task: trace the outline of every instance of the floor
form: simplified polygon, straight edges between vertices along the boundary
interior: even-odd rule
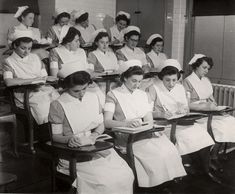
[[[33,155],[24,153],[20,153],[19,158],[15,158],[8,150],[3,153],[3,160],[0,164],[1,171],[11,173],[17,175],[17,181],[8,185],[7,190],[11,193],[51,193],[51,181],[50,162],[44,152],[37,148],[37,154]],[[196,193],[205,194],[231,194],[235,193],[235,150],[234,152],[229,153],[226,161],[223,160],[224,172],[220,175],[224,182],[223,185],[218,184],[214,182],[208,177],[204,175],[189,175],[185,177],[180,181],[176,183],[174,182],[169,183],[156,188],[146,189],[137,189],[135,193],[138,194],[159,193],[186,194]],[[61,182],[60,184],[60,189],[58,192],[67,193],[72,193],[72,190],[68,191],[61,188],[65,188]]]

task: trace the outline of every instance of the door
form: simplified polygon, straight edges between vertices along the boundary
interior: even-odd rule
[[[127,12],[131,14],[131,25],[135,25],[139,27],[142,35],[140,43],[141,46],[145,45],[146,41],[150,35],[154,33],[158,33],[162,35],[164,35],[164,31],[165,11],[165,1],[163,0],[117,0],[116,4],[117,6],[117,12],[122,10]]]

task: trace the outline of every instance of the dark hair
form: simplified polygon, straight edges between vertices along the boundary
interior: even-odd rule
[[[133,75],[144,75],[144,72],[142,68],[138,66],[135,66],[131,67],[126,71],[122,73],[120,78],[121,82],[124,82],[125,77],[126,79],[132,76]]]
[[[129,39],[130,37],[134,35],[139,36],[139,40],[141,36],[141,34],[140,33],[134,30],[132,31],[131,31],[125,34],[124,37],[125,40]]]
[[[214,64],[212,58],[210,57],[205,57],[207,56],[197,59],[192,65],[191,65],[193,70],[196,70],[204,61],[207,62],[210,67],[210,70],[212,68]]]
[[[33,10],[31,8],[27,8],[27,10],[26,8],[18,18],[17,16],[17,20],[20,22],[22,22],[22,17],[26,17],[29,13],[31,13],[35,14]]]
[[[158,76],[160,80],[163,80],[163,77],[167,75],[175,75],[175,74],[177,75],[177,79],[179,80],[181,76],[181,74],[179,70],[175,67],[171,66],[167,66],[165,67],[160,71],[162,72],[159,72]]]
[[[12,44],[12,48],[14,48],[20,46],[20,44],[21,42],[26,43],[34,42],[33,41],[33,39],[29,37],[23,37],[19,38],[13,41]]]
[[[116,23],[120,21],[121,20],[126,21],[127,25],[127,27],[130,23],[130,19],[128,19],[126,15],[122,14],[123,15],[118,15],[115,19]]]
[[[83,22],[87,20],[89,16],[88,12],[87,12],[83,14],[79,17],[75,19],[75,24],[78,24]]]
[[[103,38],[104,37],[108,37],[108,38],[110,42],[110,38],[107,32],[99,32],[95,38],[93,44],[93,46],[94,50],[98,48],[97,44],[99,40]]]
[[[63,84],[65,88],[71,88],[77,85],[81,85],[90,84],[92,83],[92,81],[91,77],[89,73],[85,71],[79,71],[75,72],[64,78],[66,79],[63,80]]]
[[[164,43],[163,39],[159,37],[155,38],[154,38],[150,44],[151,49],[157,42],[163,42]]]
[[[61,18],[66,18],[70,19],[70,14],[66,12],[64,12],[60,13],[59,15],[57,15],[55,19],[54,24],[58,24]]]
[[[78,35],[80,38],[81,34],[80,31],[73,27],[70,27],[67,33],[63,39],[61,44],[64,45],[73,41],[76,35]]]

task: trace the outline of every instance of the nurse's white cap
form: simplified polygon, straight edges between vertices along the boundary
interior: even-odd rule
[[[122,11],[119,11],[117,14],[117,16],[121,15],[125,15],[129,20],[130,18],[130,14],[126,12]]]
[[[75,61],[77,62],[72,62],[66,63],[65,67],[64,65],[65,68],[62,68],[58,73],[58,77],[63,78],[64,78],[78,71],[86,71],[88,70],[81,67],[84,65],[80,65],[79,62]],[[67,66],[69,68],[66,68]]]
[[[140,60],[133,59],[131,60],[126,61],[122,63],[121,63],[119,67],[118,72],[121,74],[128,70],[130,67],[137,66],[142,67],[142,64]]]
[[[179,62],[175,59],[167,59],[167,61],[166,59],[160,67],[159,66],[159,71],[162,71],[162,69],[168,66],[172,66],[178,69],[178,71],[182,71],[182,68]]]
[[[162,40],[162,36],[159,34],[152,34],[148,39],[146,43],[148,45],[150,45],[155,38],[161,38]]]
[[[30,30],[15,30],[15,32],[14,32],[12,41],[13,41],[19,38],[26,37],[31,38],[32,40],[33,36],[33,32]]]
[[[140,33],[140,28],[136,26],[129,26],[123,30],[124,34],[126,34],[132,31],[138,31],[136,32]]]
[[[197,61],[197,59],[204,57],[206,56],[202,54],[194,54],[193,58],[190,60],[188,64],[191,65]]]
[[[91,34],[91,38],[89,42],[94,42],[95,39],[97,35],[101,32],[107,32],[107,30],[103,28],[102,28],[100,29],[99,29],[95,31]]]
[[[86,13],[86,11],[82,10],[75,10],[71,12],[71,16],[75,19],[79,18],[80,16]]]
[[[65,8],[56,8],[55,11],[54,16],[56,17],[60,14],[64,12],[69,13],[71,12],[67,9]]]
[[[30,7],[28,6],[21,6],[19,7],[18,8],[18,9],[14,16],[16,18],[17,18],[22,15],[23,12],[28,8]]]

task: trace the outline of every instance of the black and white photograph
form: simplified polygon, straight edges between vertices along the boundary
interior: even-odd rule
[[[0,0],[0,193],[93,194],[235,194],[235,0]]]

